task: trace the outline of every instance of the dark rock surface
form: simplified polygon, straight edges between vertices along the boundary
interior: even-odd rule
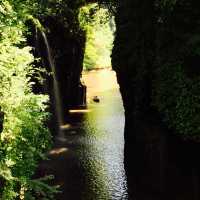
[[[185,12],[192,7],[197,7],[194,0],[186,5],[183,1],[174,8],[173,16],[164,16],[169,18],[168,24],[163,22],[155,21],[158,13],[154,6],[154,1],[126,0],[121,2],[116,15],[116,36],[112,56],[113,69],[116,71],[125,109],[125,165],[128,182],[130,199],[144,200],[148,199],[157,200],[171,199],[172,200],[195,200],[199,199],[199,191],[200,187],[199,182],[199,162],[197,156],[200,151],[200,146],[198,142],[190,141],[177,136],[174,131],[168,130],[162,121],[162,116],[152,105],[153,82],[156,68],[161,66],[171,61],[177,60],[182,63],[186,54],[185,49],[191,50],[192,46],[188,46],[187,41],[191,36],[191,30],[188,23],[191,20],[192,12]],[[192,66],[191,71],[198,71],[193,66],[197,66],[200,57],[196,56],[188,58],[186,63]],[[184,13],[186,21],[180,20]],[[187,36],[183,31],[183,28],[187,32]],[[197,22],[192,21],[191,26]],[[181,37],[185,34],[184,39]]]

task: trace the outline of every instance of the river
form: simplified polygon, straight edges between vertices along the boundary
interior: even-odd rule
[[[83,79],[87,87],[87,100],[88,104],[87,109],[78,109],[70,110],[68,118],[68,123],[61,127],[65,139],[55,138],[54,145],[48,155],[49,159],[41,163],[36,176],[43,177],[52,173],[55,177],[51,184],[60,186],[60,192],[56,195],[55,200],[139,200],[199,200],[200,195],[199,191],[200,185],[199,171],[200,165],[198,157],[200,151],[199,144],[192,141],[185,141],[167,131],[168,130],[155,120],[145,121],[135,127],[136,142],[131,138],[128,144],[126,140],[126,173],[124,167],[124,111],[118,85],[116,81],[116,77],[114,71],[106,70],[91,71],[83,74]],[[93,96],[98,96],[100,102],[93,102]],[[128,173],[129,193],[128,198],[127,179],[126,175]]]
[[[49,153],[50,160],[43,163],[40,168],[45,168],[45,174],[54,174],[55,176],[54,184],[60,185],[61,193],[57,195],[56,199],[67,200],[123,200],[127,199],[127,185],[124,167],[124,111],[120,94],[114,71],[108,70],[101,70],[88,72],[83,74],[83,79],[87,87],[88,94],[87,97],[88,105],[87,109],[81,110],[70,110],[69,123],[62,127],[65,133],[65,141],[56,140],[54,148]],[[93,96],[98,96],[100,102],[98,103],[93,101]]]

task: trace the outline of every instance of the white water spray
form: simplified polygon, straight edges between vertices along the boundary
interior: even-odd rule
[[[45,33],[43,32],[41,32],[46,46],[48,59],[50,67],[52,72],[53,80],[53,91],[55,106],[55,112],[58,122],[59,129],[58,138],[64,140],[64,133],[62,129],[61,128],[64,124],[64,122],[62,112],[62,108],[61,104],[59,87],[56,75],[56,71],[54,62],[52,56],[49,44]]]

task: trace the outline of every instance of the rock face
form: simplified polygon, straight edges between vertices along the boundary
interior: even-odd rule
[[[192,87],[190,83],[197,77],[200,70],[196,67],[200,62],[200,57],[196,50],[198,43],[195,36],[198,32],[199,8],[197,1],[168,1],[165,5],[164,1],[142,0],[124,0],[119,3],[116,16],[116,36],[112,56],[112,61],[113,69],[116,71],[125,109],[125,164],[129,185],[134,191],[130,189],[130,194],[133,198],[144,199],[195,199],[199,199],[199,194],[195,188],[199,188],[199,177],[197,169],[199,165],[195,160],[183,160],[184,155],[191,155],[197,151],[199,152],[199,148],[193,149],[191,143],[184,142],[178,137],[172,136],[160,120],[164,118],[168,125],[173,127],[173,132],[181,134],[182,129],[177,125],[182,124],[186,124],[190,119],[184,110],[185,106],[179,107],[185,104],[189,100],[182,94],[188,94]],[[198,118],[199,113],[197,106],[193,114]],[[178,80],[172,74],[178,74]],[[179,191],[188,191],[183,194]],[[185,77],[189,75],[189,80]],[[187,148],[187,152],[182,150]],[[193,186],[188,186],[186,182]],[[193,92],[199,96],[199,93]],[[193,124],[193,128],[197,126]],[[177,190],[173,189],[177,186]]]
[[[83,87],[80,82],[80,78],[83,67],[83,62],[85,46],[86,34],[80,27],[78,18],[79,12],[79,1],[72,1],[71,0],[60,3],[56,1],[46,2],[47,6],[44,8],[45,12],[37,17],[42,25],[48,42],[55,67],[57,81],[61,100],[60,99],[59,105],[61,105],[62,117],[65,122],[67,115],[67,111],[72,107],[80,105],[81,94],[83,93]],[[33,92],[49,94],[50,98],[50,112],[53,113],[49,122],[49,126],[53,133],[57,133],[58,124],[56,116],[55,101],[53,89],[53,79],[52,72],[48,58],[46,45],[40,29],[36,27],[31,20],[27,22],[27,26],[32,34],[29,34],[27,40],[28,44],[33,47],[33,56],[40,59],[33,63],[41,69],[45,68],[47,72],[39,72],[43,79],[42,82],[37,80],[38,74],[34,74],[32,78],[36,83],[33,87]]]
[[[133,132],[135,125],[139,124],[139,120],[144,120],[151,110],[151,103],[152,71],[154,59],[155,43],[154,11],[153,2],[152,0],[148,1],[134,0],[135,1],[127,0],[121,2],[116,16],[116,29],[117,27],[116,35],[112,56],[112,64],[113,68],[116,72],[121,91],[125,109],[126,120],[125,137],[127,137],[127,141],[129,140],[133,140],[135,136]]]
[[[60,9],[56,8],[59,12],[59,13],[53,8],[50,14],[45,14],[40,17],[40,21],[45,30],[45,32],[49,45],[51,53],[56,70],[56,76],[59,88],[59,91],[61,100],[61,104],[63,112],[63,118],[71,106],[77,106],[80,102],[80,82],[80,78],[83,66],[83,62],[85,45],[85,32],[80,28],[79,24],[78,15],[79,13],[78,8],[78,4],[73,2],[69,3],[67,2],[62,4]],[[28,26],[33,35],[28,38],[29,45],[34,47],[33,50],[34,56],[37,58],[42,58],[37,62],[35,64],[36,66],[43,67],[47,70],[47,73],[42,73],[42,76],[44,79],[42,83],[37,80],[33,75],[32,79],[37,83],[33,86],[33,91],[36,93],[46,93],[50,95],[50,100],[51,104],[50,109],[53,114],[54,112],[55,108],[55,101],[53,91],[53,79],[48,59],[47,50],[45,43],[40,30],[34,26],[32,22],[28,22]],[[52,124],[57,121],[54,114],[51,125]],[[51,4],[48,6],[52,6]]]
[[[82,66],[84,53],[85,43],[85,34],[83,30],[76,28],[78,27],[73,27],[69,28],[64,26],[64,22],[61,21],[55,17],[48,17],[47,19],[43,19],[47,30],[50,30],[47,36],[54,60],[56,68],[56,74],[60,89],[60,94],[62,98],[62,104],[65,110],[69,106],[76,105],[78,101],[77,96],[78,98],[78,92],[80,80],[80,76],[82,71]],[[44,44],[41,40],[41,37],[38,43],[39,54],[42,57],[44,62],[47,67],[47,70],[50,71],[49,68],[48,63],[46,59],[46,52],[44,48]],[[51,79],[48,84],[49,85],[53,84]],[[49,89],[53,87],[50,86]]]
[[[118,78],[120,85],[125,108],[127,115],[136,115],[138,116],[149,109],[151,84],[151,74],[153,62],[154,40],[153,12],[152,1],[123,1],[120,6],[116,18],[116,22],[117,30],[114,45],[112,57],[112,61],[113,69],[117,72]],[[144,16],[143,13],[147,13]]]
[[[112,64],[113,68],[116,72],[123,100],[125,111],[125,166],[129,184],[129,188],[137,183],[131,181],[134,180],[139,180],[143,176],[139,176],[145,171],[141,170],[147,161],[145,158],[145,142],[147,134],[145,128],[148,122],[147,117],[150,112],[151,86],[151,73],[153,66],[153,59],[152,55],[154,50],[154,40],[153,9],[153,1],[129,0],[121,1],[121,2],[116,15],[116,36],[112,56]],[[135,195],[135,191],[129,191],[131,198]],[[138,173],[138,177],[134,176]],[[140,171],[136,170],[141,168]],[[149,195],[147,199],[150,199]],[[141,153],[136,153],[136,151]],[[138,189],[140,189],[137,184]]]

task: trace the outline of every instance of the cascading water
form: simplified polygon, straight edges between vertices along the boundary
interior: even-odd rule
[[[64,140],[64,133],[62,129],[61,128],[64,124],[62,108],[61,104],[59,87],[57,79],[55,65],[52,57],[50,48],[48,40],[46,34],[42,31],[41,33],[44,40],[46,46],[48,59],[50,67],[52,72],[53,80],[53,91],[55,106],[55,112],[58,122],[59,129],[58,138],[62,140]]]

